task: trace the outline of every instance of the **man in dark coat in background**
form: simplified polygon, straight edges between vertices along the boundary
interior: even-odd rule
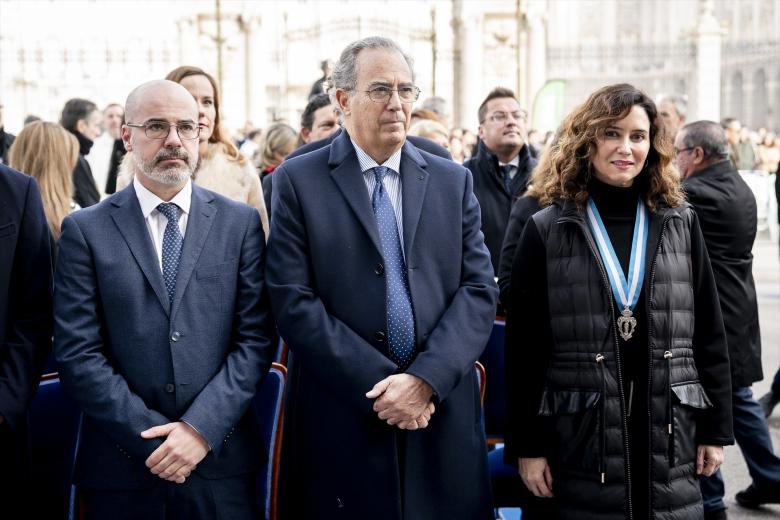
[[[492,520],[493,516],[478,387],[474,365],[490,335],[498,292],[480,228],[479,207],[472,191],[471,174],[462,166],[427,153],[405,141],[413,103],[419,94],[408,57],[390,40],[373,36],[347,46],[332,76],[345,128],[329,146],[285,162],[274,172],[273,215],[268,246],[267,280],[278,328],[292,352],[282,465],[281,517],[351,520]]]
[[[77,138],[79,145],[79,156],[73,172],[74,200],[82,209],[100,202],[100,194],[90,166],[86,159],[93,145],[94,141],[101,133],[102,115],[95,104],[85,99],[74,98],[66,102],[61,115],[60,124]]]
[[[753,508],[765,503],[780,503],[780,459],[774,453],[761,405],[752,397],[751,384],[762,379],[761,348],[757,301],[752,271],[752,249],[756,234],[757,209],[754,195],[730,162],[728,141],[720,125],[709,121],[698,121],[682,127],[675,140],[676,160],[684,180],[683,186],[700,219],[701,227],[710,257],[724,321],[731,364],[733,421],[735,437],[741,449],[753,481],[750,487],[736,495],[739,505]],[[720,472],[701,480],[706,520],[725,518],[724,484]]]
[[[473,173],[474,183],[474,191],[481,208],[482,228],[494,270],[494,276],[498,276],[500,255],[510,213],[514,200],[525,192],[530,175],[537,162],[531,155],[530,148],[526,143],[527,133],[526,127],[527,113],[521,109],[513,91],[503,88],[497,88],[490,92],[479,108],[479,141],[476,154],[463,164]]]
[[[52,311],[52,280],[49,232],[38,187],[33,178],[0,164],[0,465],[0,509],[2,518],[24,518],[30,511],[31,484],[28,480],[29,465],[27,444],[26,409],[36,390],[41,370],[50,351],[53,324]]]

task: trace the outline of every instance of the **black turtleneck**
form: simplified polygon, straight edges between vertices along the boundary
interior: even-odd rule
[[[97,187],[89,165],[85,157],[89,152],[92,146],[93,142],[78,131],[72,131],[79,143],[80,149],[80,154],[73,172],[74,196],[75,202],[82,208],[90,206],[100,201],[100,194]]]
[[[88,155],[95,141],[89,139],[81,133],[77,131],[73,132],[78,141],[80,150],[79,151],[82,156]]]
[[[625,277],[628,274],[639,193],[637,182],[630,187],[618,187],[606,184],[594,178],[589,184],[589,194],[593,199],[601,217]],[[618,340],[623,368],[623,380],[626,399],[632,394],[631,382],[634,382],[633,395],[636,400],[641,382],[643,396],[647,380],[647,326],[644,284],[632,314],[638,321],[632,339],[624,340],[618,335]],[[614,300],[616,321],[622,310],[620,303]]]

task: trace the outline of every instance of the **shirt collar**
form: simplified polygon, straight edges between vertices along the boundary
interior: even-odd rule
[[[140,205],[144,219],[148,218],[152,211],[156,210],[158,205],[165,202],[160,198],[145,187],[141,183],[136,175],[133,180],[134,189]],[[190,209],[192,192],[192,184],[189,178],[184,186],[169,202],[174,203],[178,206],[183,213],[188,214]]]
[[[373,159],[361,148],[357,144],[350,136],[351,142],[356,151],[362,172],[366,171],[380,165]],[[400,173],[400,163],[402,148],[402,146],[381,165],[384,166],[396,173]]]
[[[507,163],[503,163],[499,161],[499,166],[508,165],[510,165],[516,168],[520,167],[519,166],[519,154],[520,156],[519,152],[512,160]]]

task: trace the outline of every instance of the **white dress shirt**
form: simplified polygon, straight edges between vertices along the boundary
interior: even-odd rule
[[[165,202],[142,185],[136,175],[133,180],[134,187],[148,231],[154,245],[161,271],[162,271],[162,246],[163,238],[168,219],[156,209],[158,205]],[[178,224],[182,236],[184,238],[191,204],[192,190],[191,179],[184,186],[169,202],[174,203],[179,207],[180,213]]]
[[[405,255],[403,243],[402,196],[402,190],[400,174],[400,163],[402,148],[398,150],[381,165],[387,167],[388,171],[383,178],[383,184],[386,194],[388,195],[395,214],[400,241],[403,254]],[[356,151],[358,159],[368,192],[369,198],[371,200],[376,182],[376,178],[372,168],[380,165],[364,151],[352,140],[351,141]]]

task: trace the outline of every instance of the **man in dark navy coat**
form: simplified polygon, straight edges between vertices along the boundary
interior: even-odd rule
[[[734,433],[753,481],[750,487],[735,496],[740,505],[754,508],[764,503],[780,502],[780,458],[775,454],[761,405],[753,398],[751,384],[762,379],[761,345],[757,299],[752,271],[753,259],[752,251],[757,229],[757,209],[754,195],[729,160],[729,145],[725,133],[719,124],[709,121],[697,121],[681,128],[675,139],[676,161],[684,180],[683,187],[699,218],[714,274],[726,332],[731,369]],[[725,519],[724,484],[719,471],[710,477],[702,478],[701,484],[706,520]]]
[[[492,517],[485,444],[480,421],[480,402],[474,366],[491,332],[497,295],[490,259],[480,228],[480,215],[469,172],[464,167],[419,150],[405,140],[412,104],[419,94],[409,60],[392,40],[374,37],[351,43],[343,52],[333,74],[338,104],[344,116],[344,130],[331,145],[284,163],[274,172],[273,216],[269,240],[267,279],[278,328],[293,352],[286,420],[282,475],[282,518],[402,520],[484,520]]]
[[[122,139],[137,164],[133,184],[98,204],[75,213],[63,221],[55,280],[55,351],[63,385],[85,413],[75,471],[88,519],[255,519],[258,507],[254,476],[262,457],[249,404],[275,353],[269,339],[273,332],[264,285],[264,238],[257,210],[193,185],[190,178],[198,159],[198,109],[193,97],[178,83],[155,80],[137,87],[128,97]]]
[[[0,516],[21,517],[26,506],[23,502],[29,491],[26,439],[27,434],[25,411],[36,390],[42,367],[51,349],[52,322],[51,265],[49,231],[37,185],[32,178],[0,164],[0,459],[2,466],[0,473]]]

